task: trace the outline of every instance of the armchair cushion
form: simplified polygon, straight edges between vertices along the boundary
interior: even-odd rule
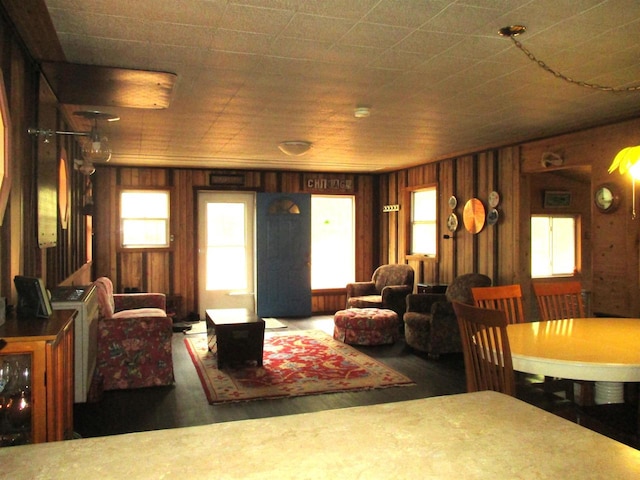
[[[173,332],[173,320],[165,314],[166,296],[159,293],[113,294],[113,284],[109,278],[101,277],[94,282],[97,290],[100,315],[98,323],[98,333],[97,378],[104,390],[137,388],[172,384],[174,380],[171,343]]]
[[[475,287],[481,287],[490,286],[492,282],[488,276],[475,273],[469,273],[458,276],[449,286],[446,291],[446,297],[449,302],[457,301],[463,303],[471,305],[475,305],[474,299],[472,294],[471,289]]]
[[[372,281],[367,281],[365,282],[355,282],[347,284],[347,298],[364,296],[373,295],[380,295],[380,292],[376,290],[375,283]]]
[[[100,316],[104,318],[111,318],[115,310],[113,291],[113,285],[110,279],[106,277],[99,277],[94,283],[96,290],[99,310],[100,312]]]
[[[390,264],[380,266],[374,271],[371,281],[361,282],[354,282],[347,285],[347,308],[380,308],[394,310],[401,319],[405,309],[405,297],[414,290],[414,271],[411,266],[404,264]]]
[[[114,313],[111,318],[114,319],[130,318],[143,317],[165,317],[167,316],[165,311],[161,309],[155,308],[140,308],[138,309],[124,310]]]
[[[451,301],[455,300],[473,305],[473,299],[471,293],[471,287],[491,285],[491,279],[485,275],[472,273],[458,276],[448,287],[445,294],[428,293],[424,294],[412,294],[407,296],[406,301],[407,308],[403,318],[405,326],[405,336],[407,344],[417,350],[425,352],[432,356],[436,357],[443,353],[453,353],[462,351],[462,347],[459,329],[456,316]]]
[[[119,312],[123,310],[130,310],[144,308],[154,308],[166,313],[166,298],[165,294],[159,293],[134,293],[130,294],[113,294],[114,312]]]
[[[100,319],[98,327],[98,347],[97,370],[104,390],[129,389],[173,384],[174,380],[171,343],[173,334],[172,327],[172,318],[165,317],[144,317],[138,316],[126,318],[120,318]]]
[[[352,308],[374,308],[379,307],[382,303],[382,295],[365,295],[363,296],[352,297],[350,300],[349,307]]]

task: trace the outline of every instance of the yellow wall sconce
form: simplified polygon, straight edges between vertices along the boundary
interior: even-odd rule
[[[640,179],[640,145],[637,146],[627,147],[621,150],[615,157],[608,170],[610,174],[617,170],[618,170],[621,175],[628,173],[632,176],[632,218],[636,219],[636,214],[635,186],[636,180]]]

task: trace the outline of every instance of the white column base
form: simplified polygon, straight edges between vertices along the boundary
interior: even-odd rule
[[[620,382],[595,382],[595,404],[599,405],[606,404],[624,403],[624,383]]]

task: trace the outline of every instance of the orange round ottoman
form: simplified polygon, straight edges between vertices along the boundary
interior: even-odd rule
[[[334,339],[353,345],[378,345],[395,343],[399,339],[400,328],[398,315],[393,311],[388,309],[370,308],[352,308],[336,312],[334,316],[334,331],[333,335]]]

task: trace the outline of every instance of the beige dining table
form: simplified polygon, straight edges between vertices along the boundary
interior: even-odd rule
[[[602,318],[583,318],[534,322],[509,325],[507,330],[512,356],[514,370],[534,374],[577,380],[594,381],[596,385],[596,403],[622,403],[624,382],[640,382],[640,318]]]

